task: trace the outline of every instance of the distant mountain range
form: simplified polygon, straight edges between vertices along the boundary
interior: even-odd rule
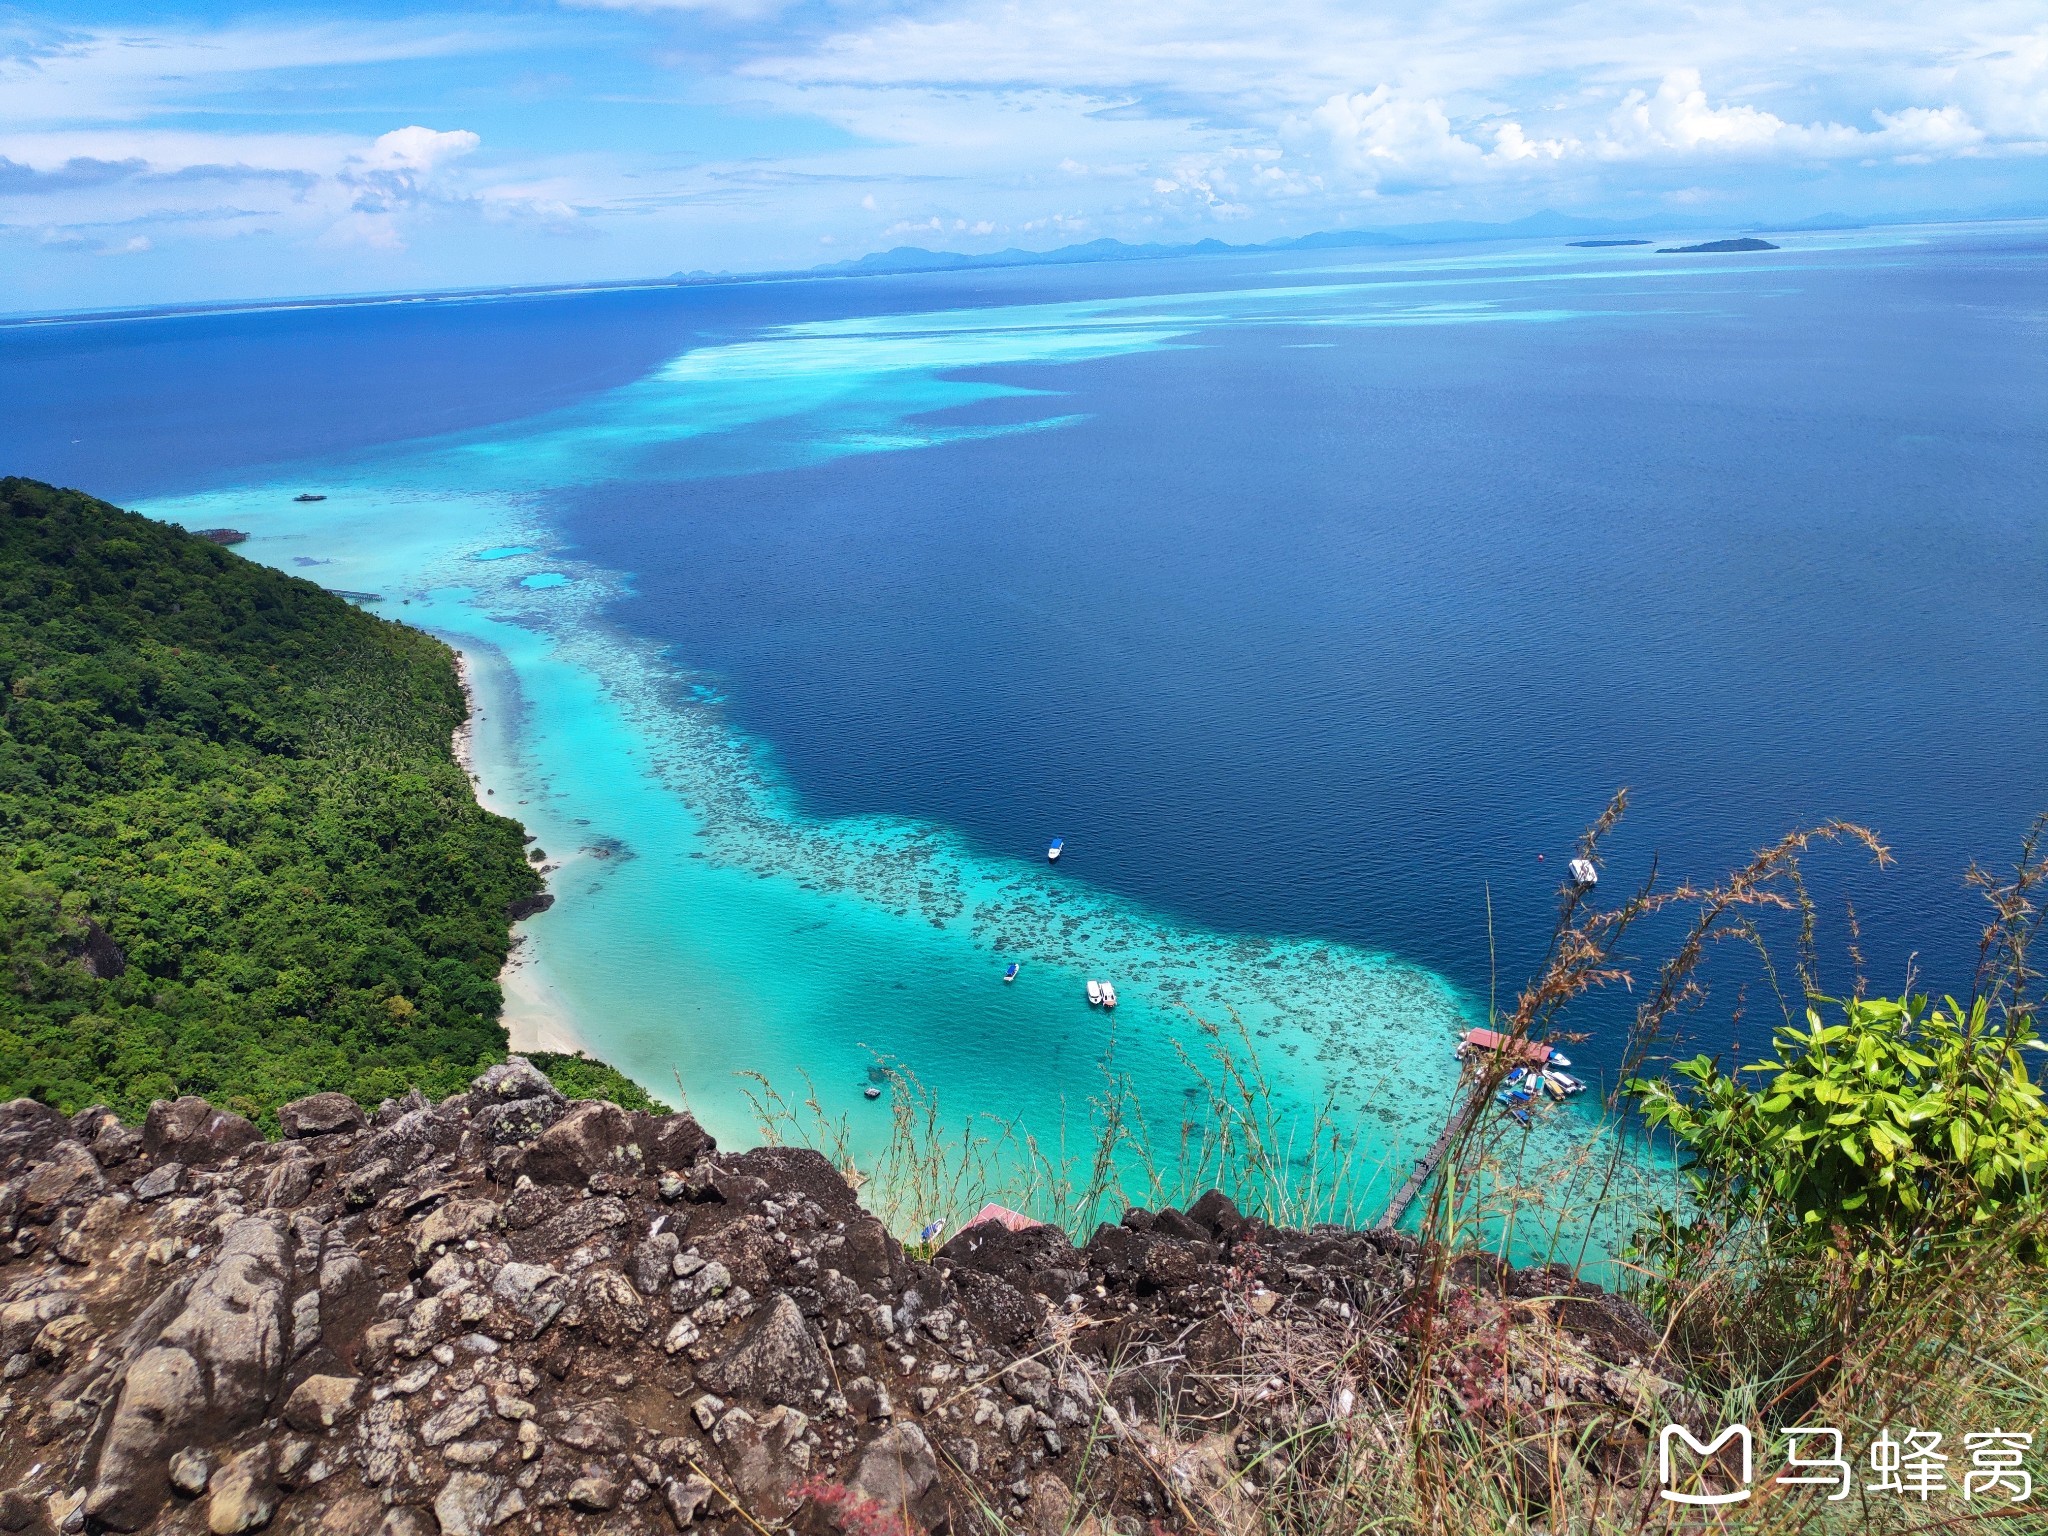
[[[1066,265],[1279,251],[1309,251],[1494,240],[1674,234],[1729,229],[1727,221],[1667,217],[1626,220],[1586,218],[1545,210],[1511,222],[1442,221],[1374,229],[1334,230],[1238,246],[1212,238],[1182,244],[1132,243],[1105,238],[1039,252],[1014,247],[990,253],[965,253],[904,246],[798,270],[741,275],[698,271],[672,273],[672,280],[682,282],[727,282],[743,278],[841,277],[1047,265]],[[2048,215],[2048,204],[2028,204],[1978,211],[1935,210],[1862,217],[1830,211],[1796,221],[1738,224],[1739,234],[1841,231],[1884,225],[1951,222],[1970,219],[2029,218]]]

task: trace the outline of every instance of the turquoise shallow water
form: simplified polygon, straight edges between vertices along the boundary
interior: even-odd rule
[[[1556,325],[1586,313],[1533,302],[1429,296],[1433,278],[1404,278],[891,315],[791,325],[683,353],[636,382],[534,419],[336,461],[291,463],[253,483],[154,501],[144,509],[192,527],[232,525],[252,534],[242,552],[288,569],[317,562],[326,585],[382,595],[380,612],[434,630],[471,655],[482,705],[473,751],[489,803],[526,821],[550,857],[554,908],[526,925],[510,1018],[516,1033],[558,1042],[564,1030],[668,1099],[683,1098],[722,1138],[753,1139],[749,1072],[848,1118],[857,1157],[873,1158],[888,1112],[861,1097],[878,1058],[903,1064],[933,1093],[950,1123],[985,1114],[1077,1146],[1110,1069],[1131,1083],[1154,1146],[1168,1150],[1209,1123],[1183,1054],[1207,1056],[1199,1021],[1248,1032],[1280,1113],[1301,1133],[1318,1106],[1334,1104],[1348,1154],[1387,1187],[1441,1123],[1456,1079],[1449,1047],[1484,1005],[1439,975],[1387,955],[1320,940],[1209,932],[1147,911],[1038,860],[989,857],[942,828],[891,817],[809,818],[779,779],[772,752],[733,727],[717,682],[606,623],[630,577],[577,562],[551,519],[551,495],[568,487],[734,475],[1014,433],[1057,434],[1075,419],[1035,391],[971,376],[1002,364],[1062,365],[1185,345],[1217,327]],[[1585,1127],[1578,1115],[1543,1116],[1534,1140],[1542,1156],[1568,1156]],[[1113,978],[1122,1001],[1113,1018],[1084,1001],[1088,976]],[[996,401],[1012,419],[968,422],[962,413]],[[328,499],[299,505],[290,494],[315,483]],[[1023,963],[1016,985],[999,982],[1009,961]]]

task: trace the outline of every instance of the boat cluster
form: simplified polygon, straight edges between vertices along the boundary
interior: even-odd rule
[[[1086,992],[1088,1001],[1091,1006],[1099,1006],[1113,1010],[1117,1004],[1117,996],[1113,985],[1105,980],[1089,979],[1086,984]]]
[[[1509,1115],[1525,1128],[1530,1124],[1527,1107],[1540,1093],[1548,1093],[1553,1099],[1560,1100],[1584,1092],[1586,1084],[1565,1072],[1554,1068],[1533,1068],[1518,1066],[1511,1070],[1495,1097]]]

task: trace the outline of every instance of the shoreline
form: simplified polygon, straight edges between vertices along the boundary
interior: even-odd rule
[[[541,970],[531,933],[521,931],[530,918],[513,924],[508,956],[497,977],[503,998],[499,1021],[507,1033],[509,1051],[518,1052],[538,1051],[594,1057],[576,1027],[573,1012]],[[470,783],[473,797],[483,809],[495,810],[486,797],[487,786],[478,764],[477,725],[485,710],[485,685],[468,649],[451,644],[458,679],[468,710],[451,735],[451,753]],[[556,894],[551,876],[560,865],[547,862],[539,867],[550,894]]]

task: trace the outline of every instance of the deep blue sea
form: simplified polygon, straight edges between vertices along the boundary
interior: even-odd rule
[[[2048,227],[2016,224],[1782,237],[1783,251],[1707,257],[1529,242],[284,310],[0,328],[0,465],[187,523],[249,528],[248,552],[439,630],[470,654],[487,702],[476,750],[494,804],[526,818],[559,863],[556,909],[530,925],[514,1027],[581,1041],[739,1135],[750,1118],[731,1072],[811,1073],[828,1108],[858,1117],[870,1051],[909,1063],[953,1107],[1048,1121],[1087,1102],[1110,1055],[1171,1122],[1192,1104],[1174,1049],[1192,1018],[1243,1018],[1289,1094],[1338,1094],[1392,1156],[1442,1114],[1453,1034],[1485,1013],[1491,934],[1503,991],[1539,959],[1574,838],[1622,784],[1634,794],[1602,885],[1718,874],[1791,827],[1838,815],[1876,827],[1897,856],[1886,872],[1847,852],[1814,860],[1826,984],[1851,985],[1845,901],[1854,900],[1869,984],[1967,991],[1983,916],[1960,882],[1969,862],[2007,863],[2048,796]],[[1583,1012],[1587,1076],[1616,1064],[1631,998],[1620,992]],[[1690,1031],[1724,1046],[1739,964]],[[1114,1028],[1079,996],[1085,976],[1113,975],[1125,999]],[[1659,960],[1670,925],[1638,932],[1639,975]]]

